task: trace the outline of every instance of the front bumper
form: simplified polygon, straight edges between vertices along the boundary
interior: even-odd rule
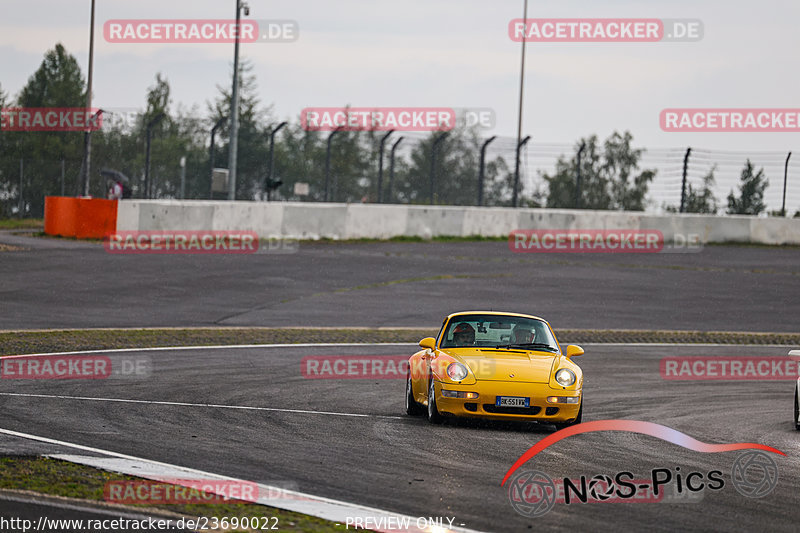
[[[569,423],[577,418],[582,402],[582,391],[550,387],[547,383],[527,383],[503,381],[490,381],[482,380],[472,385],[466,385],[434,383],[437,408],[441,414],[460,417],[505,420],[539,421],[545,423]],[[529,408],[495,407],[496,396],[530,397]],[[476,399],[449,398],[441,395],[442,388],[454,391],[477,392],[480,396]],[[579,398],[578,403],[550,403],[546,401],[549,396],[572,397]]]

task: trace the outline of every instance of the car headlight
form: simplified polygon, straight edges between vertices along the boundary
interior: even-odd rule
[[[468,373],[467,368],[463,364],[456,362],[450,364],[447,368],[447,373],[450,378],[455,381],[461,381],[467,377]]]
[[[556,382],[560,385],[564,387],[570,386],[574,384],[576,380],[575,374],[570,370],[566,368],[562,368],[556,372],[555,377]]]

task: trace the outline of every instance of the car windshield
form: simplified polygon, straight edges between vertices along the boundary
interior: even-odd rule
[[[519,347],[533,349],[542,349],[546,351],[559,351],[557,343],[547,324],[543,321],[524,317],[497,315],[460,315],[452,318],[444,331],[441,344],[441,348],[470,347],[474,346],[483,347]]]

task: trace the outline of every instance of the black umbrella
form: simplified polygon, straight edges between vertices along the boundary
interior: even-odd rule
[[[122,183],[129,184],[131,180],[125,175],[119,171],[111,169],[103,169],[99,172],[102,176],[108,179]]]

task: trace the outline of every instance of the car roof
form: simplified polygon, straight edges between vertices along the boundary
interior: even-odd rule
[[[525,314],[508,312],[494,311],[462,311],[460,312],[452,313],[446,317],[446,320],[456,317],[464,315],[470,315],[477,314],[488,315],[503,316],[520,317],[534,319],[542,321],[547,322],[546,320],[537,316]]]

